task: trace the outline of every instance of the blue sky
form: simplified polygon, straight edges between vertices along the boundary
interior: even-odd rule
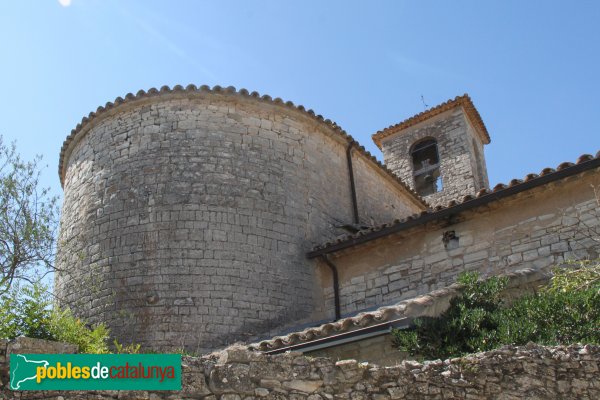
[[[282,1],[70,0],[34,0],[0,2],[0,117],[0,132],[6,140],[17,140],[20,153],[29,158],[41,153],[48,166],[43,183],[61,193],[57,172],[58,156],[63,140],[84,115],[120,95],[163,85],[208,84],[244,88],[299,103],[335,121],[378,157],[382,156],[370,139],[370,134],[424,110],[421,95],[430,107],[466,92],[470,94],[490,132],[492,143],[485,148],[491,185],[568,161],[574,161],[580,154],[600,151],[599,111],[600,107],[600,2],[510,1]]]

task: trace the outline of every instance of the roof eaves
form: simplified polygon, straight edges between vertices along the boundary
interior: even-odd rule
[[[600,167],[600,150],[595,157],[586,153],[579,157],[576,163],[564,162],[559,165],[556,170],[551,168],[545,168],[538,174],[529,174],[522,180],[513,178],[508,185],[498,184],[491,190],[482,189],[476,196],[465,195],[460,203],[452,200],[446,207],[438,206],[432,210],[413,215],[401,220],[396,220],[391,223],[385,224],[342,237],[333,242],[327,242],[321,246],[317,246],[306,255],[309,259],[336,252],[408,229],[415,226],[422,225],[428,222],[442,219],[489,203],[543,185],[589,170]]]
[[[364,331],[370,328],[382,327],[391,323],[410,321],[416,317],[427,315],[429,309],[441,301],[448,300],[460,293],[461,285],[455,283],[446,287],[409,299],[402,300],[394,304],[377,308],[376,310],[361,312],[355,315],[313,327],[254,343],[247,346],[252,350],[260,351],[269,354],[274,354],[284,350],[300,350],[308,348],[308,344],[331,341],[333,346],[337,345],[335,338],[347,336],[357,331]],[[523,284],[544,281],[550,277],[543,271],[530,269],[522,269],[500,275],[509,278],[509,288],[516,287]]]
[[[257,91],[250,92],[245,89],[236,90],[233,86],[224,88],[218,85],[211,87],[206,85],[198,86],[191,84],[184,87],[178,84],[172,88],[163,85],[160,89],[152,88],[147,91],[141,90],[135,94],[129,93],[123,98],[118,96],[113,102],[108,102],[103,106],[98,107],[95,112],[91,112],[78,123],[65,140],[60,152],[58,171],[61,185],[64,185],[65,168],[69,153],[70,146],[80,138],[81,134],[85,134],[87,128],[96,118],[121,105],[131,103],[138,100],[176,93],[183,93],[189,95],[204,93],[213,93],[235,95],[283,106],[299,111],[327,126],[340,136],[349,144],[354,144],[355,148],[378,168],[401,186],[412,199],[422,206],[427,207],[427,202],[389,169],[377,159],[336,123],[317,114],[311,109],[307,109],[301,105],[296,105],[290,101],[285,101],[280,98],[273,98],[268,95],[260,95]]]
[[[468,119],[479,134],[484,144],[489,144],[491,141],[488,131],[478,111],[467,93],[462,96],[458,96],[441,104],[413,116],[399,123],[390,126],[372,135],[372,139],[380,150],[382,147],[382,140],[397,133],[402,130],[406,129],[456,107],[462,106]]]

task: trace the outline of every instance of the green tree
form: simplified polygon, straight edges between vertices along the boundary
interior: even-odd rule
[[[57,197],[50,195],[50,189],[40,187],[41,161],[41,156],[36,156],[33,161],[24,161],[17,152],[15,143],[5,144],[0,135],[0,293],[7,292],[15,281],[23,280],[31,283],[38,281],[46,274],[54,269],[55,242],[55,236],[59,212],[57,205]]]
[[[0,338],[6,338],[11,339],[20,336],[31,337],[45,339],[52,339],[52,335],[49,328],[52,313],[51,308],[51,298],[45,287],[39,283],[33,284],[15,284],[9,289],[0,294]]]

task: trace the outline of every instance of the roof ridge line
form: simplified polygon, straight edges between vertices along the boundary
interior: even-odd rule
[[[60,153],[58,170],[61,186],[64,186],[64,172],[68,149],[73,142],[78,139],[78,135],[85,130],[89,123],[99,116],[117,107],[131,102],[163,95],[176,93],[213,93],[229,95],[235,95],[267,102],[289,108],[303,113],[328,127],[338,134],[349,143],[355,143],[354,148],[358,149],[360,153],[391,177],[419,203],[424,206],[428,206],[427,202],[372,154],[334,121],[325,118],[311,109],[307,109],[302,105],[297,105],[290,101],[285,101],[279,97],[273,98],[267,94],[261,96],[256,90],[251,92],[243,88],[238,90],[233,86],[223,87],[217,84],[211,88],[207,85],[197,86],[189,83],[185,88],[181,85],[176,85],[171,88],[165,85],[158,89],[153,87],[146,91],[140,90],[134,94],[130,92],[123,97],[118,97],[112,102],[108,102],[103,106],[99,106],[96,110],[91,112],[80,121],[63,142]]]
[[[486,203],[515,194],[544,184],[594,168],[600,167],[600,150],[595,155],[585,154],[578,157],[575,163],[569,162],[563,162],[555,168],[543,168],[539,174],[528,173],[523,179],[513,179],[507,184],[499,183],[491,189],[482,189],[474,195],[465,195],[459,201],[453,200],[444,206],[439,205],[432,209],[400,219],[396,219],[390,222],[366,229],[351,235],[346,235],[317,246],[307,253],[307,258],[313,258],[319,255],[337,251],[397,232],[399,227],[404,226],[408,228],[433,219],[439,214],[453,211],[460,212],[460,208],[470,206],[477,207],[477,203]]]
[[[398,123],[378,131],[372,135],[372,139],[379,149],[383,149],[381,143],[384,139],[397,133],[402,130],[408,128],[458,106],[462,106],[467,116],[475,126],[476,131],[480,134],[484,144],[489,144],[491,141],[488,131],[478,111],[474,105],[469,95],[466,93],[461,96],[456,97],[412,116]]]

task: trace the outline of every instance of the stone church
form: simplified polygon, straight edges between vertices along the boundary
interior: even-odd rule
[[[392,363],[397,355],[391,349],[389,329],[407,327],[415,316],[439,314],[456,291],[453,283],[463,270],[479,271],[483,275],[509,275],[516,288],[533,287],[554,266],[571,259],[598,258],[600,222],[600,155],[582,155],[579,159],[489,188],[484,152],[491,136],[469,96],[458,97],[375,133],[372,138],[383,153],[383,165],[334,122],[290,102],[241,89],[189,85],[139,91],[102,106],[83,119],[65,140],[60,156],[59,174],[64,193],[55,290],[61,301],[90,322],[105,322],[121,343],[140,343],[144,348],[162,351],[181,349],[202,354],[240,341],[261,352],[274,353],[290,350]]]

